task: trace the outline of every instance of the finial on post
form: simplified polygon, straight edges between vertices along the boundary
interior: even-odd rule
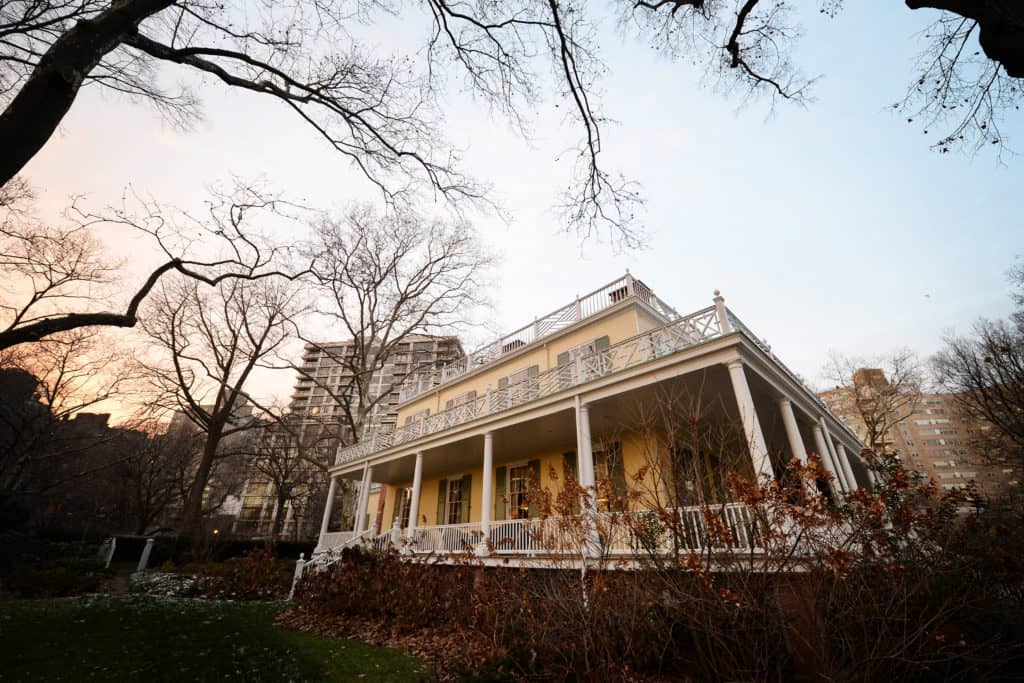
[[[725,300],[719,289],[715,289],[713,300],[716,311],[718,317],[721,334],[728,334],[732,332],[732,328],[725,305]]]

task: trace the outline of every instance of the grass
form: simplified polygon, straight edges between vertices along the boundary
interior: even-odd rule
[[[430,674],[421,662],[396,650],[368,646],[354,641],[322,637],[282,629],[273,625],[274,616],[285,607],[280,603],[234,603],[191,599],[101,595],[72,598],[0,601],[0,681],[175,681],[361,681],[424,680]]]

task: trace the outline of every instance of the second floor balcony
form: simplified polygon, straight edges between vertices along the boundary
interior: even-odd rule
[[[724,303],[716,291],[715,304],[672,320],[666,324],[611,345],[576,357],[570,362],[548,369],[501,387],[489,387],[486,392],[439,412],[414,419],[403,425],[383,425],[363,441],[338,450],[335,466],[352,462],[384,450],[430,436],[475,420],[500,413],[569,390],[677,352],[691,349],[729,334],[740,333],[747,337],[772,358],[778,368],[801,386],[803,382],[773,355],[767,345],[756,337]],[[815,395],[814,399],[825,412],[828,408]]]

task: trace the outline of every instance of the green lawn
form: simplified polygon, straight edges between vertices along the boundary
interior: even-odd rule
[[[90,596],[60,599],[0,601],[0,681],[172,681],[180,683],[191,681],[363,681],[423,680],[429,673],[420,661],[395,650],[368,646],[354,641],[319,637],[274,627],[273,618],[283,608],[283,604],[225,602],[134,596]]]

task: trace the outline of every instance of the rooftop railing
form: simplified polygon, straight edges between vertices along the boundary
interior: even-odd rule
[[[650,306],[667,321],[679,318],[679,314],[670,306],[660,299],[643,283],[628,273],[621,277],[530,323],[493,341],[468,355],[435,368],[424,368],[408,375],[400,390],[399,400],[403,402],[489,363],[493,362],[538,340],[554,334],[567,327],[601,312],[629,298],[634,297]]]

